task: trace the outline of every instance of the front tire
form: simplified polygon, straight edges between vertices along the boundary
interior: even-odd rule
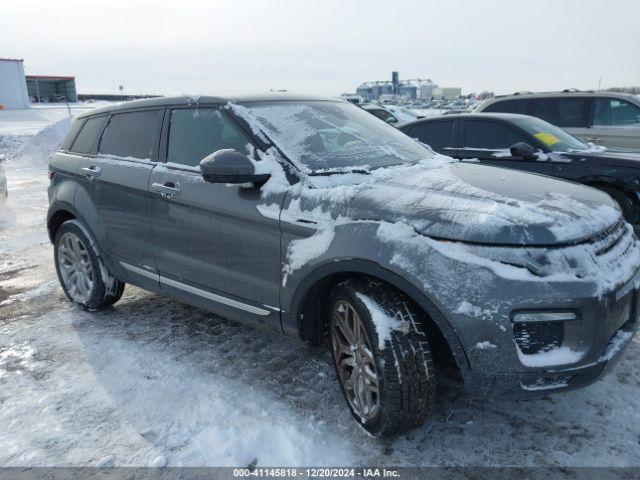
[[[384,284],[366,280],[352,279],[339,283],[331,293],[329,327],[333,362],[342,391],[353,416],[369,434],[380,437],[390,436],[411,430],[421,425],[429,415],[435,402],[435,373],[430,349],[421,322],[421,312],[408,298]]]
[[[78,220],[69,220],[61,225],[56,234],[54,241],[54,258],[57,274],[61,285],[69,300],[87,310],[96,310],[113,304],[119,300],[123,293],[125,284],[114,277],[107,269],[101,259],[96,246],[84,227]]]

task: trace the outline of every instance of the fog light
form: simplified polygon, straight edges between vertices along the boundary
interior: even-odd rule
[[[565,321],[570,321],[577,320],[578,316],[576,312],[561,312],[539,311],[537,312],[517,312],[512,314],[512,321],[517,323],[524,322],[542,322]]]

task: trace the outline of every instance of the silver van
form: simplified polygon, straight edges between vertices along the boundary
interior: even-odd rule
[[[487,100],[476,108],[475,112],[487,113],[492,112],[525,114],[538,117],[563,129],[587,142],[608,147],[640,149],[640,96],[620,93],[566,90],[561,92],[538,93],[520,92],[510,95],[500,96]]]

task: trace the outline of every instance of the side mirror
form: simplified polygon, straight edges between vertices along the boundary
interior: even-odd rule
[[[222,149],[213,153],[201,160],[199,165],[204,180],[210,183],[219,183],[234,184],[249,183],[261,185],[265,183],[269,178],[270,174],[256,174],[254,165],[248,157],[232,149]]]
[[[517,157],[521,157],[526,160],[535,160],[536,158],[535,151],[532,146],[525,142],[518,142],[510,147],[510,152],[512,156]]]
[[[387,123],[394,124],[398,123],[398,120],[394,116],[390,116],[390,117],[386,119]]]

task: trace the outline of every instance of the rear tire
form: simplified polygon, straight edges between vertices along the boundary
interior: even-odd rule
[[[70,301],[88,310],[95,310],[112,305],[120,299],[123,293],[125,284],[117,279],[108,271],[101,258],[95,243],[84,226],[77,220],[70,220],[63,223],[56,233],[54,241],[54,260],[59,281],[66,295]]]
[[[430,414],[435,402],[436,385],[434,367],[430,349],[421,322],[422,313],[409,299],[397,291],[383,284],[363,279],[351,279],[338,284],[331,293],[329,327],[333,362],[340,385],[351,413],[366,431],[379,438],[406,432],[420,426]],[[387,318],[392,318],[393,329],[384,329],[384,323]]]

